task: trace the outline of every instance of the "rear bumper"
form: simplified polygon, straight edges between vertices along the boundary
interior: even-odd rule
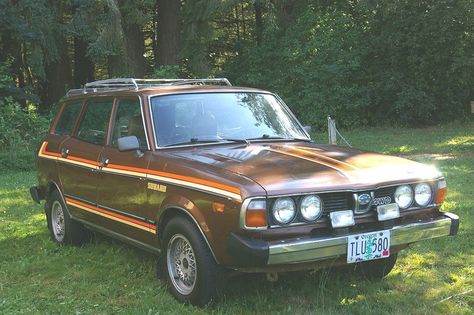
[[[41,190],[38,186],[33,186],[31,187],[30,188],[30,193],[31,197],[36,203],[40,203],[40,201],[45,199],[43,194]]]
[[[273,266],[285,264],[294,264],[311,262],[342,257],[346,256],[348,235],[340,236],[308,237],[267,242],[259,240],[247,239],[236,234],[232,234],[228,241],[228,248],[240,266],[256,267]],[[392,247],[405,245],[423,240],[441,237],[445,236],[456,235],[459,227],[459,217],[454,214],[445,212],[436,218],[405,224],[393,226],[390,230]]]

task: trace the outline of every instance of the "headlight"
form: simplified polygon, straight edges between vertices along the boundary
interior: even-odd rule
[[[301,202],[300,207],[301,214],[304,219],[308,221],[313,221],[319,218],[322,212],[322,203],[320,197],[316,195],[308,195],[303,198]]]
[[[418,205],[423,207],[428,205],[432,197],[432,191],[430,185],[426,183],[421,183],[415,186],[415,200]]]
[[[413,189],[408,185],[403,185],[401,186],[400,186],[396,189],[394,197],[396,202],[400,208],[405,209],[409,207],[413,202]]]
[[[296,209],[295,204],[292,198],[287,197],[283,198],[277,198],[272,208],[272,210],[273,216],[276,221],[281,224],[286,224],[292,221],[296,214]]]

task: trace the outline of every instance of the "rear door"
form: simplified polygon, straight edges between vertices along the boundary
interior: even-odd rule
[[[60,155],[60,146],[65,140],[69,138],[74,129],[75,124],[78,118],[83,104],[83,100],[73,100],[65,103],[61,106],[56,119],[53,123],[53,125],[49,133],[43,142],[38,153],[38,165],[37,169],[40,170],[39,177],[39,182],[46,186],[48,180],[52,180],[59,185],[60,183],[57,170],[57,162]]]
[[[147,210],[147,191],[146,174],[151,154],[149,150],[148,140],[144,128],[141,104],[139,97],[131,98],[117,98],[111,129],[110,144],[105,147],[100,156],[101,170],[99,177],[98,196],[98,206],[110,219],[103,223],[106,228],[110,230],[146,244],[152,243],[155,238],[155,223]],[[126,136],[136,136],[140,143],[140,151],[119,152],[117,142],[118,138]]]
[[[97,200],[97,184],[99,165],[99,156],[106,142],[109,122],[113,104],[113,98],[92,98],[87,100],[83,111],[81,120],[73,137],[66,140],[61,144],[59,170],[60,178],[67,204],[74,217],[93,222],[97,219],[97,214],[94,210]]]

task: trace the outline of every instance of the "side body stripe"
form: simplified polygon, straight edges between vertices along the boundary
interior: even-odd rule
[[[99,167],[100,164],[96,161],[88,160],[69,155],[67,158],[63,158],[60,154],[47,151],[46,149],[48,142],[44,141],[38,154],[39,158],[40,157],[91,168],[100,170],[106,172],[138,177],[147,178],[152,180],[174,184],[188,188],[202,190],[236,200],[241,201],[242,199],[238,188],[222,184],[207,180],[166,172],[145,169],[115,164],[110,164],[105,167]]]
[[[144,222],[110,211],[76,200],[69,197],[65,198],[67,205],[72,206],[91,213],[102,216],[109,219],[146,231],[151,233],[156,234],[156,228],[154,225]]]

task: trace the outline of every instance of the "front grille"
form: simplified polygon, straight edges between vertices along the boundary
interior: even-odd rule
[[[354,205],[353,194],[350,192],[337,192],[331,193],[320,194],[323,204],[324,213],[329,213],[334,211],[349,210],[353,209]]]
[[[386,187],[378,189],[374,191],[374,197],[377,198],[384,197],[388,196],[392,198],[393,201],[393,197],[396,187],[398,186],[393,186],[391,187]]]
[[[354,192],[334,192],[330,193],[326,193],[320,194],[321,199],[323,200],[324,214],[327,214],[334,211],[351,210],[355,210],[354,196]],[[396,186],[386,187],[375,190],[373,190],[374,194],[374,198],[390,197],[393,203],[394,194]],[[360,191],[356,193],[359,195],[365,193],[371,194],[371,191]],[[376,206],[372,206],[370,210],[375,210]]]

